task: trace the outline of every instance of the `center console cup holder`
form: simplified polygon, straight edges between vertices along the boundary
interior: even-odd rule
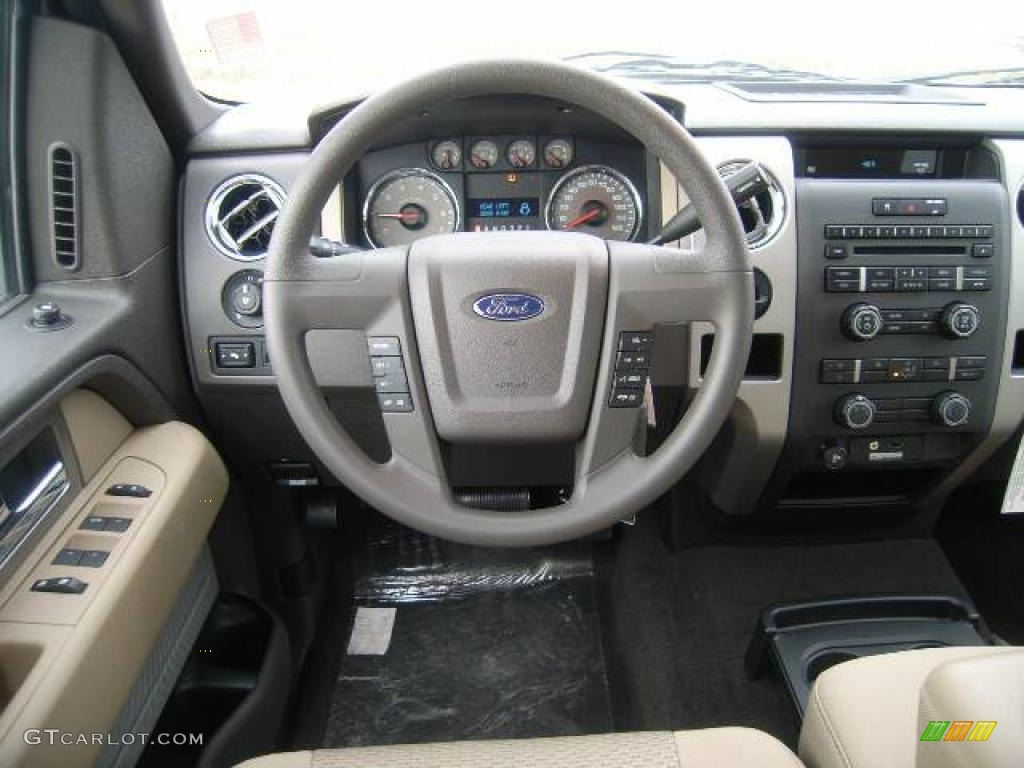
[[[784,681],[801,718],[814,681],[827,670],[841,663],[870,655],[928,648],[992,645],[992,641],[972,603],[965,598],[950,596],[877,595],[832,598],[805,602],[773,605],[762,613],[745,658],[746,672],[751,679],[757,679],[774,666]]]

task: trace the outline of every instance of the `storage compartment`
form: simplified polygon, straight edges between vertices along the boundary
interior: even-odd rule
[[[150,742],[138,765],[144,767],[193,765],[204,766],[233,765],[262,751],[270,751],[284,714],[291,674],[290,652],[284,628],[280,621],[259,604],[243,595],[220,595],[198,637],[192,653],[154,730],[158,733],[183,733],[202,734],[202,744],[160,745]]]
[[[773,606],[764,611],[747,652],[746,667],[750,679],[757,679],[772,665],[779,672],[802,718],[813,682],[828,669],[838,664],[865,656],[926,648],[991,645],[976,609],[965,599],[943,596],[869,596],[841,598]]]
[[[10,642],[0,645],[0,715],[4,712],[34,668],[43,652],[43,647],[35,644]]]

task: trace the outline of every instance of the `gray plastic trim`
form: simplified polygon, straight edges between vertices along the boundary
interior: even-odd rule
[[[152,733],[182,671],[205,621],[216,600],[219,588],[212,557],[208,546],[204,545],[175,603],[161,633],[146,660],[117,720],[109,732],[112,736],[96,760],[95,768],[125,768],[136,765],[146,745],[136,736],[133,740],[121,738],[126,734]]]
[[[609,525],[656,499],[698,460],[728,415],[745,368],[753,320],[753,282],[746,240],[734,207],[718,175],[683,128],[651,100],[612,79],[570,66],[536,61],[504,60],[459,65],[416,78],[367,100],[339,123],[315,149],[303,174],[296,181],[278,223],[267,260],[265,290],[266,331],[280,392],[301,433],[329,469],[365,500],[403,523],[442,537],[474,544],[528,546],[576,538]],[[609,241],[609,299],[590,425],[577,454],[577,483],[571,500],[560,506],[511,516],[457,505],[445,483],[437,454],[436,433],[422,396],[423,384],[406,283],[406,251],[396,248],[315,260],[308,256],[308,239],[335,184],[390,123],[441,102],[494,93],[530,94],[567,100],[609,118],[641,140],[680,179],[704,224],[707,243],[700,253]],[[416,408],[411,414],[385,414],[394,452],[389,463],[373,465],[335,422],[317,388],[301,340],[308,329],[325,328],[361,329],[372,335],[396,336],[401,340]],[[610,386],[619,332],[700,320],[712,321],[718,337],[705,382],[682,422],[653,456],[641,458],[629,449],[640,411],[608,408],[604,396]],[[546,233],[532,233],[541,254]]]

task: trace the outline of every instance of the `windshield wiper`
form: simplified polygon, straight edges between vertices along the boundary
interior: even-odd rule
[[[898,82],[928,85],[940,84],[966,86],[1019,86],[1024,85],[1024,67],[1008,67],[1006,68],[994,68],[953,71],[939,74],[901,80]]]
[[[598,51],[566,57],[567,60],[610,75],[650,80],[666,84],[699,83],[719,81],[770,82],[846,82],[846,80],[814,72],[790,69],[777,69],[750,62],[727,60],[700,63],[686,61],[672,56],[624,51]]]

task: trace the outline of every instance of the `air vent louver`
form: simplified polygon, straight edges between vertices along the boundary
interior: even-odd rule
[[[284,193],[280,186],[266,176],[247,174],[229,179],[220,185],[212,194],[206,213],[206,227],[211,240],[222,253],[234,259],[248,261],[261,258],[266,254],[275,223],[284,200]]]
[[[756,197],[738,206],[741,221],[747,234],[748,244],[751,250],[756,250],[768,244],[780,230],[785,219],[785,197],[781,187],[776,179],[765,171],[770,181],[769,189]],[[717,169],[720,176],[724,178],[734,173],[751,161],[743,159],[736,159],[720,164]]]
[[[77,159],[71,148],[63,144],[54,144],[50,149],[51,238],[53,257],[57,264],[69,270],[77,269],[80,264],[80,225],[78,212],[79,194],[78,186],[79,180]]]

